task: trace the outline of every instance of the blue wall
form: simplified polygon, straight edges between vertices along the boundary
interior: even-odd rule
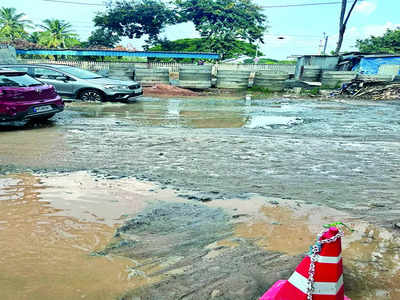
[[[30,50],[16,49],[17,54],[48,55],[58,55],[81,56],[115,56],[138,57],[167,58],[181,58],[204,59],[219,59],[221,55],[213,53],[200,53],[160,52],[155,52],[139,51],[135,52],[125,51],[98,50],[51,50],[47,49],[37,50]]]
[[[373,75],[378,74],[378,71],[380,66],[385,64],[396,65],[400,65],[400,57],[366,57],[362,58],[359,64],[352,69],[362,74]]]

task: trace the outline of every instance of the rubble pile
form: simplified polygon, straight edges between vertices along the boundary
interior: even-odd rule
[[[143,88],[144,92],[144,95],[156,95],[175,96],[196,96],[199,94],[190,90],[177,87],[166,84],[157,84],[151,87],[147,87]]]
[[[343,85],[342,88],[331,94],[335,97],[342,96],[358,99],[386,100],[396,100],[400,99],[400,81],[368,81],[360,80],[356,79],[349,83]]]

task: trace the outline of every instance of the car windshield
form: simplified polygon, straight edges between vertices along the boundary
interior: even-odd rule
[[[0,74],[0,86],[5,87],[22,87],[39,86],[44,84],[36,80],[28,75],[22,75],[18,74],[14,75],[11,74],[3,75]]]
[[[64,67],[57,67],[57,69],[61,70],[81,79],[90,79],[101,78],[103,77],[98,74],[85,70],[73,67],[66,66]]]

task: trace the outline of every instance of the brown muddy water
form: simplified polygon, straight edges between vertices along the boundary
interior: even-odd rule
[[[95,104],[73,103],[52,122],[41,124],[0,124],[0,281],[1,299],[210,299],[257,299],[275,280],[288,278],[324,224],[343,220],[355,229],[355,233],[347,232],[344,241],[345,290],[352,299],[400,299],[400,235],[393,225],[400,222],[400,144],[400,107],[398,103],[267,100],[252,101],[199,99],[162,99],[144,98],[134,104]]]

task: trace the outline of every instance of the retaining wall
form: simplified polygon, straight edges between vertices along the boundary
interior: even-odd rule
[[[319,82],[321,79],[322,70],[321,67],[317,66],[305,66],[301,75],[301,79],[302,81],[313,82]]]
[[[192,66],[183,66],[179,68],[179,79],[178,86],[184,88],[200,89],[204,89],[211,88],[212,74],[212,65],[202,66],[198,66],[194,65]]]
[[[218,70],[217,73],[217,81],[216,86],[217,88],[232,89],[244,89],[248,88],[249,84],[250,75],[251,71],[223,70]]]
[[[14,48],[12,47],[6,47],[4,46],[0,48],[0,64],[12,64],[17,63],[16,56],[16,52]]]
[[[109,66],[108,77],[121,80],[133,80],[134,76],[134,66],[126,66],[122,64],[114,64]]]
[[[158,84],[169,84],[169,71],[167,68],[163,68],[147,69],[136,68],[134,72],[135,76],[135,80],[139,82],[144,86],[152,86]]]
[[[351,81],[356,78],[357,75],[356,72],[348,71],[326,71],[322,73],[322,80],[321,80],[323,89],[324,88],[329,88],[331,89],[338,88],[343,84]]]
[[[259,87],[266,88],[271,91],[282,91],[284,88],[285,81],[289,79],[289,74],[283,73],[272,73],[269,71],[259,71],[255,73],[254,84],[255,87]]]

